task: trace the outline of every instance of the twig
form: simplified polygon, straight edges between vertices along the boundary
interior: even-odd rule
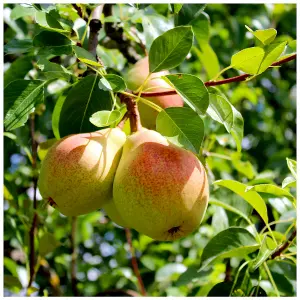
[[[90,29],[90,33],[88,43],[88,51],[94,55],[96,58],[96,51],[98,43],[98,33],[102,26],[100,19],[99,21],[102,9],[102,5],[99,5],[93,10],[91,19],[89,25]]]
[[[286,242],[281,245],[278,249],[278,250],[273,253],[271,257],[273,260],[276,257],[281,255],[281,253],[283,253],[290,245],[296,236],[296,227],[295,229],[292,233],[290,237],[286,240]]]
[[[77,257],[76,244],[76,231],[77,217],[72,217],[72,222],[71,241],[71,265],[71,281],[72,289],[74,296],[79,296],[78,290],[77,287],[77,282],[76,273],[77,269],[76,262]]]
[[[230,83],[235,82],[239,82],[244,81],[250,76],[252,76],[249,74],[243,74],[241,75],[217,81],[209,81],[204,83],[206,87],[212,86],[216,86]],[[174,95],[177,93],[174,89],[173,91],[157,92],[147,92],[141,93],[141,95],[140,96],[145,98],[161,96]],[[269,68],[282,65],[283,64],[296,59],[296,54],[295,54],[272,64]]]
[[[35,256],[35,246],[34,242],[35,238],[37,224],[38,220],[38,216],[36,212],[37,206],[37,182],[38,180],[36,172],[37,160],[37,147],[38,145],[35,139],[35,114],[31,114],[30,117],[30,128],[32,148],[32,158],[33,180],[33,207],[34,213],[32,223],[29,234],[29,241],[30,247],[29,260],[30,276],[28,285],[28,289],[30,288],[34,279],[35,273],[35,265],[36,261]]]
[[[140,115],[138,109],[138,107],[136,102],[132,97],[122,94],[119,95],[121,103],[125,103],[127,108],[128,116],[130,120],[130,122],[131,132],[135,132],[140,130],[142,127],[140,119]]]
[[[146,296],[148,296],[147,295],[142,279],[139,271],[138,264],[135,254],[134,248],[132,244],[131,232],[129,228],[125,228],[125,230],[127,241],[129,245],[131,254],[131,259],[133,270],[138,280],[139,288],[141,295]]]

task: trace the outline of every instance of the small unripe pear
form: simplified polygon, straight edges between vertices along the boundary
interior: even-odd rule
[[[128,226],[154,239],[164,241],[173,240],[184,237],[196,230],[199,226],[207,208],[209,193],[208,182],[205,168],[193,153],[169,143],[167,139],[157,132],[143,129],[129,136],[124,144],[122,156],[115,177],[113,187],[113,197],[115,205],[121,217]]]
[[[112,196],[112,188],[114,176],[120,159],[123,145],[126,139],[126,135],[118,128],[108,128],[96,132],[70,135],[65,137],[54,144],[48,151],[42,163],[38,184],[41,195],[45,199],[63,214],[67,216],[76,216],[88,213],[101,208]]]
[[[126,80],[128,88],[132,90],[135,90],[141,86],[147,77],[149,73],[149,61],[147,56],[136,63],[129,71],[127,75],[127,80]],[[155,73],[151,74],[150,78],[144,88],[147,92],[161,92],[168,91],[173,88],[165,81],[159,77],[170,74],[168,71],[162,71]],[[142,126],[151,129],[156,129],[156,119],[158,112],[152,108],[145,104],[140,101],[138,103]],[[175,94],[176,95],[161,96],[145,98],[163,108],[172,107],[182,107],[184,103],[182,99],[179,95]],[[150,91],[146,89],[151,88]]]

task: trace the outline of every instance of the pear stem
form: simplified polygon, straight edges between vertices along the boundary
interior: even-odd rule
[[[136,132],[140,130],[141,130],[142,127],[140,119],[140,115],[138,109],[137,103],[134,99],[134,98],[127,95],[121,94],[119,95],[121,103],[125,103],[127,108],[128,116],[130,120],[131,133],[132,132]]]

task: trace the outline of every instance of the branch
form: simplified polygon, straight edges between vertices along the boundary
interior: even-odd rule
[[[129,228],[125,228],[125,230],[127,241],[129,245],[131,254],[131,259],[133,270],[138,280],[139,288],[141,295],[146,296],[148,296],[147,295],[142,279],[139,271],[138,264],[137,260],[135,256],[135,252],[132,243],[131,232]]]
[[[88,51],[94,55],[96,58],[96,51],[98,43],[98,33],[102,26],[100,19],[99,21],[102,9],[102,5],[99,5],[94,9],[92,13],[92,17],[90,23],[89,22],[90,32],[88,44]]]
[[[76,247],[76,229],[77,217],[72,217],[72,222],[71,241],[71,282],[73,294],[75,296],[79,296],[78,290],[77,287],[77,283],[76,272],[77,268],[76,263],[77,256]]]
[[[295,229],[292,233],[290,237],[286,240],[286,242],[279,247],[277,251],[272,254],[271,258],[274,259],[276,257],[280,256],[284,251],[285,250],[288,248],[296,236],[296,227]]]
[[[33,190],[34,188],[33,197],[33,209],[34,211],[32,223],[29,233],[29,260],[30,276],[28,285],[28,289],[30,288],[34,279],[35,275],[35,265],[36,261],[35,256],[35,246],[34,241],[35,239],[36,229],[38,221],[38,216],[36,212],[37,206],[37,182],[38,180],[36,172],[37,160],[37,147],[38,145],[35,139],[35,114],[31,114],[30,117],[30,128],[32,148],[32,158],[33,180]]]
[[[230,83],[235,82],[239,82],[244,81],[250,76],[252,76],[249,74],[243,74],[241,75],[226,79],[217,81],[212,81],[204,82],[205,86],[216,86]],[[174,89],[173,91],[157,92],[147,92],[141,93],[141,97],[145,98],[161,96],[173,95],[177,94],[177,93]],[[295,54],[272,64],[268,69],[273,68],[271,67],[279,66],[283,64],[296,59],[296,54]]]
[[[128,118],[129,116],[130,122],[131,132],[135,132],[140,130],[142,127],[140,119],[140,115],[139,113],[137,104],[135,100],[131,97],[127,95],[121,94],[119,94],[120,99],[121,103],[125,103],[127,108],[127,114],[125,118]]]

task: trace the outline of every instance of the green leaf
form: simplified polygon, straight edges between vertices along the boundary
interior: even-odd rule
[[[289,279],[292,280],[296,280],[297,272],[296,265],[291,262],[287,260],[278,260],[280,261],[270,260],[272,261],[268,261],[268,266],[269,268],[272,272],[284,275]]]
[[[21,5],[16,5],[12,10],[10,16],[10,17],[12,20],[16,20],[25,16],[33,16],[36,11],[32,6],[28,5],[27,6]]]
[[[33,48],[32,41],[33,40],[25,39],[21,40],[15,39],[11,39],[4,47],[4,52],[7,54],[20,54],[28,52]]]
[[[256,174],[256,172],[254,168],[250,162],[249,161],[243,162],[245,161],[241,161],[241,154],[239,153],[234,153],[231,155],[232,161],[232,163],[235,169],[239,172],[244,175],[249,179],[253,179]]]
[[[57,139],[55,138],[53,138],[41,143],[39,143],[37,151],[38,156],[41,161],[44,159],[48,151],[57,141]]]
[[[202,120],[196,112],[189,108],[182,107],[169,107],[159,113],[156,120],[156,130],[166,137],[169,141],[178,146],[183,147],[199,155],[201,145],[204,135],[204,124]],[[188,125],[186,120],[189,120]]]
[[[259,185],[249,186],[246,188],[246,192],[251,191],[256,191],[260,193],[265,193],[273,195],[280,197],[286,197],[293,201],[295,200],[295,199],[292,194],[282,188],[272,184],[257,184]]]
[[[115,92],[118,92],[125,91],[127,87],[125,82],[123,78],[120,76],[113,74],[109,74],[104,76],[104,78],[109,82],[111,90]]]
[[[4,267],[10,272],[12,276],[17,277],[18,277],[18,271],[17,273],[18,265],[14,260],[13,260],[7,257],[4,257],[3,259]]]
[[[258,47],[250,47],[252,48],[248,48],[244,49],[237,53],[232,56],[231,61],[231,67],[244,72],[253,75],[257,74],[258,71],[264,58],[265,52],[262,48]]]
[[[282,187],[283,189],[288,187],[292,187],[296,188],[296,179],[294,177],[290,176],[289,176],[285,178],[282,183]]]
[[[243,228],[239,227],[229,227],[229,228],[219,233],[212,238],[205,247],[202,254],[201,259],[201,266],[200,270],[202,270],[215,260],[220,259],[232,257],[241,257],[245,258],[248,254],[253,252],[259,248],[259,245],[252,234],[247,230]]]
[[[6,130],[12,130],[24,125],[28,118],[28,115],[33,112],[37,103],[41,103],[44,99],[44,86],[45,82],[40,80],[16,80],[9,84],[4,90],[4,111],[5,115],[4,124]]]
[[[41,49],[39,53],[41,55],[47,55],[51,54],[55,55],[70,54],[72,53],[71,40],[64,35],[57,32],[47,31],[42,31],[34,37],[33,41],[33,45],[36,47],[40,47]]]
[[[48,254],[54,251],[60,244],[56,239],[53,234],[46,232],[41,238],[39,242],[39,254],[41,257],[45,257]]]
[[[265,50],[265,54],[262,62],[258,69],[257,74],[261,74],[263,72],[273,63],[278,59],[284,50],[285,47],[287,42],[286,41],[281,43],[276,43],[268,45]]]
[[[210,36],[210,23],[209,16],[205,13],[202,12],[198,17],[189,22],[189,25],[191,25],[196,39],[201,48],[202,48],[202,45],[207,44],[208,44]]]
[[[40,25],[41,27],[51,31],[59,32],[64,33],[68,33],[69,31],[64,29],[61,25],[59,21],[50,13],[49,13],[42,11],[37,11],[35,14],[36,23]]]
[[[121,117],[121,112],[118,110],[108,111],[102,110],[104,111],[99,111],[95,113],[90,117],[89,121],[94,125],[98,127],[104,127],[109,126],[115,122]]]
[[[33,57],[31,56],[25,56],[23,57],[17,58],[10,66],[8,70],[4,73],[4,87],[5,87],[10,83],[15,80],[20,79],[24,79],[24,78],[29,71],[33,68],[32,61]]]
[[[72,47],[77,58],[84,63],[94,66],[101,67],[101,64],[97,62],[96,58],[89,52],[83,48],[82,47],[74,46]]]
[[[4,286],[7,288],[13,288],[22,289],[22,285],[19,279],[16,277],[9,275],[4,275]]]
[[[273,272],[271,271],[272,276],[275,283],[277,287],[280,292],[287,296],[293,296],[295,291],[294,292],[294,288],[290,281],[282,274],[275,272]]]
[[[219,180],[213,183],[215,184],[227,188],[234,192],[240,196],[250,204],[258,213],[267,225],[268,222],[268,218],[267,209],[265,202],[257,192],[253,191],[246,192],[246,190],[247,186],[245,184],[232,180]]]
[[[208,90],[209,94],[209,106],[207,110],[207,114],[216,121],[224,125],[226,129],[234,138],[239,152],[241,151],[241,145],[243,137],[244,127],[244,121],[242,116],[228,100],[225,95],[215,88],[210,87]]]
[[[67,80],[65,81],[69,81],[71,76],[72,76],[72,73],[62,66],[58,64],[54,63],[52,63],[43,57],[38,60],[37,65],[40,70],[44,72],[43,73],[47,79],[54,79],[61,78]]]
[[[193,42],[193,33],[190,26],[181,26],[169,30],[154,40],[150,48],[149,55],[149,70],[151,73],[158,72],[162,70],[170,69],[174,68],[180,64],[185,58],[188,54],[192,46]]]
[[[199,114],[204,115],[208,107],[209,103],[209,96],[208,91],[201,79],[193,75],[187,74],[172,74],[170,75],[162,76],[161,78],[171,85],[179,94],[188,105]]]
[[[192,4],[188,3],[190,4],[183,4],[181,9],[177,16],[176,14],[175,17],[175,26],[184,25],[188,24],[192,20],[196,18],[202,13],[206,6],[206,4]]]
[[[175,4],[171,4],[173,12],[177,14],[178,14],[181,9],[183,5],[184,4],[179,4],[173,3]]]
[[[88,120],[92,114],[102,110],[112,110],[112,101],[109,92],[99,89],[98,84],[100,78],[94,75],[90,75],[80,80],[77,84],[72,87],[62,105],[59,117],[59,129],[60,137],[75,133],[91,132],[99,129],[95,126]]]
[[[273,28],[272,28],[261,30],[252,31],[247,25],[246,27],[262,44],[266,45],[270,44],[275,38],[277,34],[277,31]]]
[[[264,263],[269,257],[271,255],[274,253],[277,247],[277,245],[272,238],[267,235],[269,234],[265,234],[262,241],[259,252],[253,263],[251,267],[251,271],[253,271],[260,267],[262,263]]]
[[[286,157],[287,163],[287,165],[288,167],[295,179],[297,179],[297,162],[294,160],[287,158]]]

